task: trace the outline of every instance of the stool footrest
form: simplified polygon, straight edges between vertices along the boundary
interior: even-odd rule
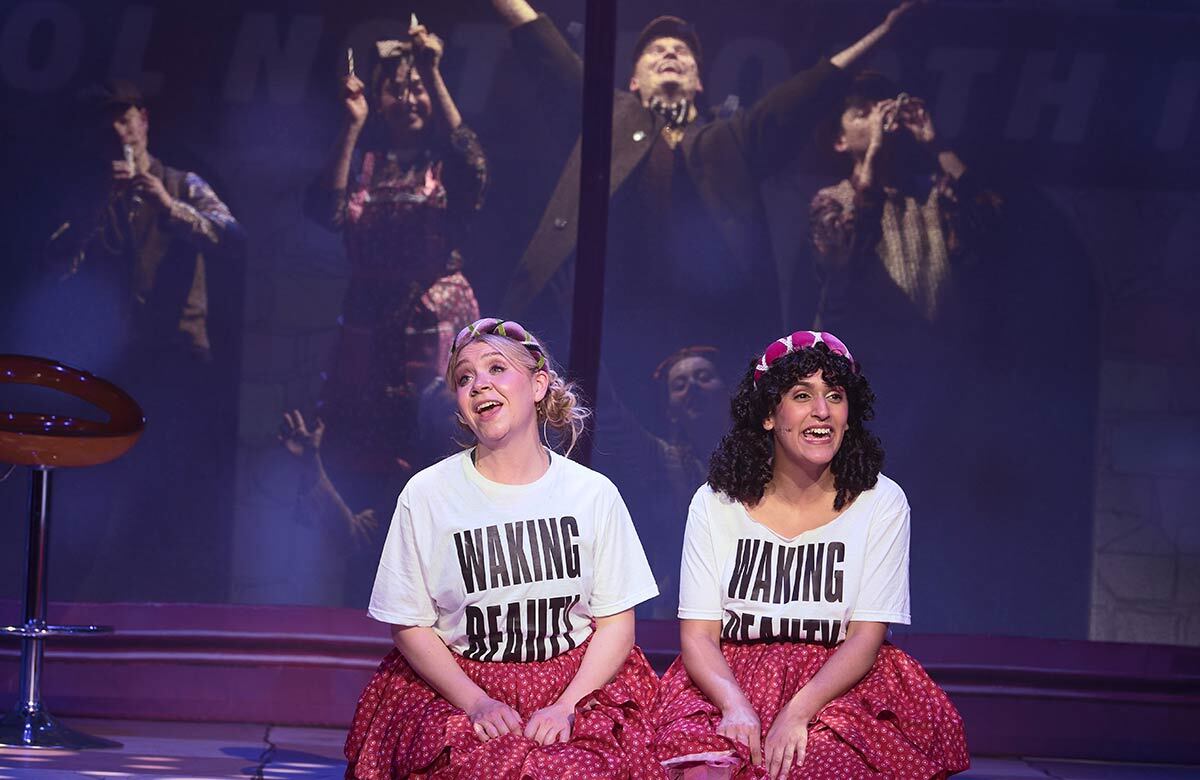
[[[111,626],[83,625],[60,626],[52,625],[25,625],[23,626],[6,626],[0,627],[0,637],[15,637],[31,639],[43,639],[53,637],[59,637],[89,635],[104,633],[110,633],[114,630]]]

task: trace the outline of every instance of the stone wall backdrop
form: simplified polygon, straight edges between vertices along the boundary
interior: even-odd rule
[[[1078,221],[1078,233],[1089,240],[1103,296],[1102,369],[1100,379],[1092,605],[1089,635],[1094,640],[1200,645],[1200,515],[1195,496],[1200,480],[1200,325],[1195,306],[1198,291],[1197,254],[1200,243],[1200,199],[1192,194],[1075,193],[1063,203]]]

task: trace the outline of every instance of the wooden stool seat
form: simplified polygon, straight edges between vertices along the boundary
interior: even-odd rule
[[[77,467],[98,465],[118,458],[132,447],[144,430],[144,419],[141,408],[133,398],[114,384],[85,372],[48,359],[21,355],[0,355],[0,384],[23,384],[49,388],[78,398],[95,406],[110,417],[104,422],[70,416],[24,412],[0,412],[0,462],[46,468]]]
[[[65,726],[45,709],[40,692],[44,640],[51,637],[95,634],[112,630],[102,626],[58,626],[46,624],[47,554],[51,475],[55,468],[99,465],[120,457],[136,443],[146,424],[138,403],[118,386],[85,372],[46,358],[17,355],[0,355],[0,384],[23,384],[53,389],[88,402],[108,416],[108,421],[33,412],[0,411],[0,461],[30,467],[31,485],[23,617],[20,625],[0,627],[0,636],[21,639],[20,699],[15,707],[0,720],[0,745],[35,748],[63,748],[74,749],[120,747],[119,743],[85,734]]]

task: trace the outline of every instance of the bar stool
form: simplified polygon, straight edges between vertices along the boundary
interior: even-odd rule
[[[55,468],[99,465],[120,457],[139,439],[145,424],[141,408],[133,398],[110,382],[46,358],[0,354],[0,383],[43,386],[77,397],[101,409],[111,418],[106,422],[53,414],[0,412],[0,461],[31,468],[31,484],[26,572],[22,624],[0,628],[0,636],[21,637],[20,701],[0,722],[0,746],[73,749],[120,747],[119,743],[78,732],[62,724],[47,711],[41,700],[40,687],[44,641],[50,637],[86,635],[112,631],[108,626],[51,626],[46,623],[47,552],[51,478]]]

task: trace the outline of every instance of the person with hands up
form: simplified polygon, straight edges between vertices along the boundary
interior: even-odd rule
[[[810,205],[811,237],[821,292],[815,326],[863,335],[880,331],[900,333],[903,341],[919,336],[912,329],[945,327],[961,303],[954,294],[965,282],[960,277],[994,246],[999,244],[1000,197],[982,186],[955,151],[938,136],[931,114],[923,100],[899,91],[895,84],[876,72],[857,73],[839,109],[830,113],[819,133],[822,143],[845,161],[850,173],[841,183],[819,190]],[[862,311],[864,302],[871,302],[867,312]]]
[[[1010,178],[995,179],[976,165],[968,165],[942,133],[935,114],[921,98],[881,74],[865,70],[855,75],[842,103],[827,115],[817,139],[845,171],[841,180],[816,192],[809,207],[811,256],[819,293],[812,327],[835,332],[859,347],[859,356],[871,369],[892,457],[907,468],[905,489],[930,519],[929,536],[941,538],[960,521],[986,525],[1001,517],[1046,510],[1047,497],[1013,496],[1002,502],[978,502],[975,495],[999,473],[1009,481],[1041,473],[1086,447],[1091,425],[1083,411],[1060,432],[1053,445],[1030,448],[1000,428],[981,430],[969,407],[957,402],[962,390],[944,379],[948,372],[965,371],[976,378],[975,404],[987,406],[1011,395],[1018,375],[1045,373],[1036,356],[1022,354],[1016,361],[1003,350],[1014,331],[1039,333],[1048,317],[1080,336],[1092,327],[1084,310],[1086,293],[1063,268],[1056,244],[1045,244],[1044,254],[1022,248],[1021,240],[1043,248],[1043,227],[1029,228]],[[940,463],[925,462],[927,452],[958,448],[966,431],[986,444]],[[940,615],[970,610],[970,597],[949,594],[939,606]],[[1054,366],[1066,376],[1093,376],[1082,351],[1074,364]],[[950,542],[935,553],[923,550],[925,565],[951,551],[952,561],[964,557]],[[970,566],[951,568],[943,574],[968,582]],[[1064,400],[1076,396],[1079,386],[1065,383],[1058,390]],[[1079,491],[1056,491],[1057,496],[1079,495]],[[1062,513],[1072,511],[1063,497]],[[928,426],[932,416],[942,423]]]
[[[207,364],[213,356],[208,323],[210,295],[206,279],[221,272],[211,264],[225,262],[245,245],[241,227],[211,186],[197,174],[167,166],[149,151],[150,112],[141,90],[129,80],[112,80],[85,90],[79,101],[89,134],[83,146],[109,156],[102,167],[108,172],[103,194],[81,185],[64,198],[64,212],[71,216],[52,233],[45,248],[50,270],[63,281],[90,271],[108,273],[123,281],[130,304],[130,320],[138,356],[153,361],[153,353]],[[78,181],[90,182],[85,174]]]
[[[137,398],[149,423],[133,457],[58,494],[66,517],[77,516],[79,523],[63,532],[74,541],[62,551],[66,568],[78,572],[79,592],[107,600],[224,599],[227,586],[213,573],[227,571],[236,439],[238,350],[243,314],[241,308],[246,242],[242,226],[209,181],[199,173],[169,164],[151,151],[155,109],[133,81],[114,79],[88,87],[81,93],[70,123],[70,146],[63,149],[61,176],[46,168],[45,182],[54,199],[40,269],[52,284],[52,299],[38,303],[37,330],[48,342],[40,349],[109,378]]]
[[[499,780],[544,777],[595,779],[663,776],[649,749],[657,678],[634,641],[634,606],[658,595],[654,579],[624,503],[610,480],[565,458],[543,441],[541,431],[552,429],[569,454],[590,415],[539,339],[515,322],[486,317],[465,327],[454,340],[445,379],[454,392],[459,423],[474,445],[414,475],[401,493],[379,564],[368,614],[390,625],[395,649],[385,658],[360,699],[346,744],[347,778],[486,777]]]
[[[315,412],[326,425],[320,456],[326,471],[306,470],[312,480],[301,483],[299,509],[327,528],[349,527],[356,534],[369,528],[355,519],[391,512],[396,494],[412,474],[454,450],[452,404],[441,379],[453,334],[480,315],[475,294],[463,270],[462,246],[473,218],[481,210],[487,181],[487,161],[477,136],[464,122],[440,73],[444,46],[438,35],[415,23],[402,38],[374,41],[362,78],[355,72],[352,49],[346,71],[340,78],[337,107],[341,116],[330,157],[306,193],[305,212],[320,224],[342,234],[351,277],[343,300],[338,337]],[[371,585],[362,568],[378,554],[378,540],[359,561],[351,548],[343,564],[342,601],[362,600]]]
[[[743,377],[732,402],[733,425],[712,457],[707,482],[697,490],[688,513],[680,580],[681,655],[664,675],[656,715],[655,755],[671,773],[708,772],[710,777],[814,779],[875,776],[938,779],[968,768],[968,755],[962,721],[950,700],[911,657],[886,641],[888,624],[910,622],[908,579],[909,508],[903,490],[881,472],[882,445],[863,425],[873,417],[874,394],[844,342],[829,332],[797,331],[771,342]]]
[[[635,40],[628,78],[613,95],[611,173],[607,278],[623,281],[605,287],[604,354],[621,355],[621,366],[608,366],[617,394],[635,416],[648,421],[658,405],[651,388],[642,387],[667,347],[690,343],[714,346],[729,360],[784,327],[780,295],[763,293],[779,285],[761,184],[800,155],[799,138],[808,137],[824,114],[839,103],[850,78],[847,70],[911,17],[916,2],[899,3],[852,45],[785,78],[744,110],[711,112],[706,87],[705,56],[697,30],[686,19],[664,15],[649,21]],[[577,142],[506,292],[503,307],[517,316],[537,318],[545,328],[566,328],[570,310],[580,193],[581,147]],[[584,65],[551,21],[525,0],[490,0],[498,16],[508,25],[513,49],[554,117],[565,118],[563,141],[578,135]],[[734,307],[742,314],[735,328],[719,318],[695,314]]]
[[[462,270],[461,247],[473,216],[481,209],[487,181],[487,161],[476,135],[464,122],[439,72],[444,43],[422,25],[414,25],[404,39],[375,41],[368,85],[351,71],[341,78],[342,122],[327,164],[307,192],[306,213],[318,222],[343,234],[352,277],[343,304],[340,340],[323,395],[324,405],[378,404],[383,396],[415,398],[440,376],[453,334],[479,316],[474,293]],[[332,439],[338,437],[338,410],[322,409]],[[367,399],[359,394],[363,385],[370,386]]]
[[[316,506],[318,516],[335,518],[339,520],[335,527],[344,531],[352,547],[376,549],[371,543],[379,526],[376,510],[370,507],[358,512],[352,510],[334,486],[326,471],[320,454],[326,428],[322,419],[316,418],[312,424],[307,422],[299,409],[285,413],[277,435],[278,440],[300,465],[300,477],[307,501]]]
[[[396,389],[408,385],[417,394],[440,375],[445,354],[456,331],[479,316],[474,294],[462,270],[461,245],[473,216],[481,209],[487,180],[487,161],[475,133],[465,124],[441,76],[442,40],[421,25],[414,25],[405,39],[375,41],[368,85],[352,72],[341,78],[341,102],[344,115],[329,161],[307,192],[306,211],[315,221],[343,233],[352,276],[343,306],[341,341],[325,393],[330,401],[366,381]],[[325,413],[332,435],[335,420]]]

